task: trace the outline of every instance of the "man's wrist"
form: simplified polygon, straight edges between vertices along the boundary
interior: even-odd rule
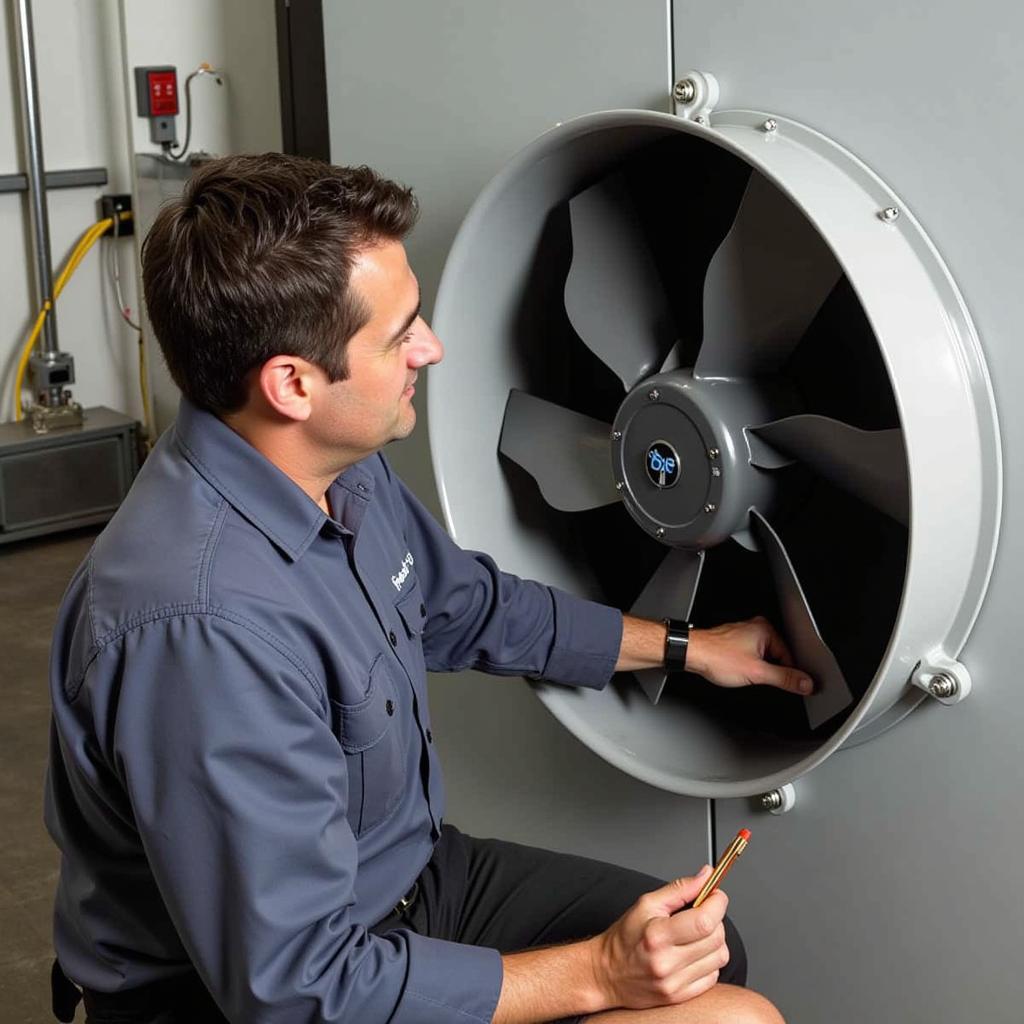
[[[687,652],[691,627],[688,621],[668,618],[664,620],[666,628],[666,634],[663,658],[665,670],[670,673],[679,673],[687,670]]]
[[[687,652],[687,671],[706,677],[708,663],[708,629],[690,628]]]

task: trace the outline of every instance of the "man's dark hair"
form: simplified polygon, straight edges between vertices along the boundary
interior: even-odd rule
[[[370,310],[349,287],[350,272],[361,250],[380,242],[401,240],[413,226],[418,212],[413,192],[365,167],[339,167],[299,157],[270,153],[227,157],[211,161],[196,170],[180,197],[163,205],[142,247],[143,283],[148,314],[174,382],[194,404],[218,414],[239,410],[247,399],[244,376],[276,354],[293,354],[321,367],[332,382],[347,377],[346,341],[369,320]]]

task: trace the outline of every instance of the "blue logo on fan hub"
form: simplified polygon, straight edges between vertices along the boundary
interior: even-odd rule
[[[645,455],[645,467],[648,477],[655,486],[663,489],[673,486],[678,482],[680,474],[680,462],[677,452],[669,443],[663,440],[657,440],[650,445]]]

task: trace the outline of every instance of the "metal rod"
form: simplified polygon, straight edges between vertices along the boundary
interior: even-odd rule
[[[16,0],[14,7],[18,44],[17,48],[22,96],[22,116],[26,153],[29,198],[33,226],[37,297],[39,306],[52,296],[52,265],[44,172],[42,139],[30,0]],[[56,322],[53,309],[44,320],[41,350],[44,356],[58,351]]]
[[[108,175],[106,168],[84,168],[45,172],[44,178],[47,190],[107,185]],[[8,193],[25,192],[30,188],[26,174],[0,174],[0,193]]]

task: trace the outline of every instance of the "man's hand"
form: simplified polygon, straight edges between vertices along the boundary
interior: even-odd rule
[[[767,685],[803,695],[813,692],[813,684],[806,674],[794,667],[792,657],[783,639],[766,619],[760,616],[744,622],[724,624],[713,628],[691,630],[687,658],[687,669],[697,673],[719,686],[733,688],[751,685]]]
[[[729,958],[723,922],[728,900],[720,889],[695,910],[677,911],[695,898],[711,870],[706,865],[696,877],[679,879],[643,896],[611,927],[591,940],[595,981],[608,1006],[636,1009],[682,1003],[712,988]]]

